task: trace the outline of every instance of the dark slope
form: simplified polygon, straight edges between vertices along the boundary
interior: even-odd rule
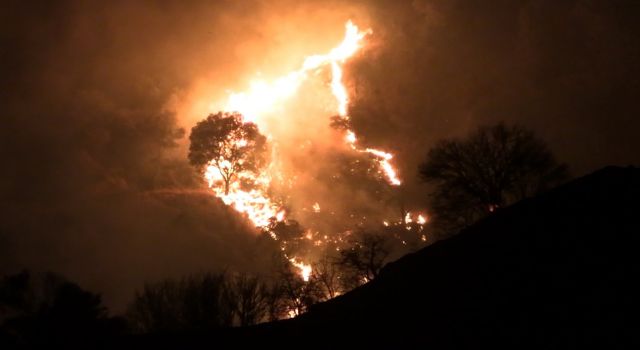
[[[204,336],[161,339],[162,345],[183,347],[205,342],[210,345],[223,342],[272,344],[287,347],[329,347],[358,343],[358,348],[418,344],[426,348],[479,348],[509,345],[516,349],[527,347],[546,349],[552,347],[570,348],[598,344],[608,349],[616,345],[630,346],[640,335],[636,311],[640,297],[633,285],[640,275],[640,169],[609,167],[560,187],[545,194],[503,209],[448,240],[442,241],[388,265],[376,280],[338,298],[318,305],[306,314],[296,319]]]
[[[388,265],[378,279],[367,285],[332,301],[319,305],[303,317],[268,327],[273,334],[291,334],[321,341],[328,337],[347,336],[354,340],[374,344],[380,341],[403,342],[418,341],[425,345],[460,346],[476,347],[482,344],[502,343],[524,346],[574,345],[628,343],[640,330],[632,320],[640,316],[634,312],[640,300],[632,285],[640,276],[640,169],[609,167],[544,194],[509,207],[465,230],[452,239],[442,241]]]

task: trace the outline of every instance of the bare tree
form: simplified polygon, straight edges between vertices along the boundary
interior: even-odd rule
[[[261,134],[254,123],[244,122],[241,114],[235,113],[221,112],[209,115],[206,119],[199,122],[191,129],[189,157],[191,164],[201,171],[210,164],[216,168],[224,184],[225,194],[229,193],[230,184],[235,180],[241,172],[247,171],[257,173],[265,165],[266,145],[266,138]]]
[[[346,289],[351,289],[376,278],[386,263],[391,252],[390,243],[387,237],[379,234],[364,232],[359,232],[351,243],[351,246],[341,251],[338,263],[342,271],[343,281]]]
[[[141,291],[136,292],[134,299],[127,312],[127,318],[134,329],[140,332],[160,332],[218,328],[232,325],[233,317],[233,305],[228,297],[225,274],[206,273],[204,274],[187,276],[179,280],[169,279],[156,283],[146,284]]]
[[[278,287],[280,300],[279,301],[281,310],[285,310],[285,316],[297,316],[307,311],[310,306],[321,300],[321,295],[316,282],[312,279],[305,281],[299,274],[296,268],[287,260],[283,260],[282,270],[280,270]]]
[[[317,286],[321,294],[322,299],[325,300],[332,299],[341,293],[339,269],[335,258],[325,253],[319,260],[312,265],[313,267],[310,278]]]
[[[423,180],[435,186],[432,196],[432,209],[435,215],[432,225],[441,231],[452,233],[499,208],[558,184],[567,178],[566,165],[558,163],[543,141],[538,138],[530,131],[518,126],[507,126],[503,123],[481,128],[463,140],[443,140],[430,150],[425,162],[421,164],[419,171]]]
[[[246,274],[236,274],[231,279],[229,283],[229,299],[232,300],[234,311],[240,326],[246,326],[256,324],[264,320],[267,314],[269,305],[268,294],[268,287],[259,277]]]

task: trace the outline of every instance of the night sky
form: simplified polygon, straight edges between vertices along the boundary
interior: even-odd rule
[[[228,89],[240,89],[244,81],[256,72],[271,73],[298,66],[304,56],[330,47],[340,39],[347,18],[374,30],[365,51],[346,66],[346,79],[352,94],[351,116],[362,141],[393,150],[408,202],[428,207],[427,189],[418,181],[417,168],[432,144],[443,138],[463,136],[478,126],[503,120],[530,128],[547,142],[559,160],[567,163],[573,176],[580,176],[607,165],[640,165],[640,1],[467,1],[228,1],[73,2],[3,1],[0,5],[0,160],[0,273],[8,273],[24,268],[56,271],[103,295],[107,305],[119,311],[145,281],[211,269],[233,268],[259,272],[263,257],[251,243],[256,234],[249,223],[213,198],[187,161],[188,131],[202,116],[195,107],[206,94],[219,99]]]

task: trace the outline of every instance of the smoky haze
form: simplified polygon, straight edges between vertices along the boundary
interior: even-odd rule
[[[257,72],[268,78],[296,69],[305,55],[325,52],[341,39],[347,18],[374,31],[364,52],[345,65],[346,81],[353,99],[351,113],[355,130],[363,144],[392,151],[405,183],[398,195],[411,205],[428,207],[428,199],[416,176],[416,167],[432,144],[443,137],[460,136],[479,125],[501,120],[523,124],[548,141],[553,151],[578,175],[604,165],[638,163],[638,77],[640,3],[633,1],[495,1],[362,1],[342,3],[284,1],[158,2],[73,2],[39,3],[4,2],[0,7],[0,103],[1,109],[0,152],[3,164],[0,180],[0,264],[3,273],[23,268],[54,270],[90,289],[101,292],[110,307],[120,311],[143,282],[205,270],[228,268],[260,272],[266,257],[255,245],[256,232],[248,222],[213,198],[186,160],[188,130],[232,91],[241,91]],[[322,197],[323,185],[312,195]],[[301,131],[298,138],[304,142],[306,131]],[[308,165],[321,168],[317,161]]]

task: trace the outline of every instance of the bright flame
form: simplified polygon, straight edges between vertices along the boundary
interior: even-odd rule
[[[346,142],[350,144],[352,148],[356,149],[355,148],[355,142],[357,141],[356,136],[354,132],[350,130],[348,130],[346,135],[345,138]]]
[[[378,157],[378,161],[382,169],[382,171],[385,175],[390,184],[397,186],[401,184],[401,182],[397,175],[397,173],[389,161],[394,157],[389,153],[369,148],[365,151]]]
[[[342,70],[336,61],[331,63],[332,67],[332,80],[331,85],[332,91],[334,95],[338,101],[338,111],[339,115],[343,116],[347,116],[348,98],[347,92],[345,87],[342,83]]]
[[[311,265],[306,264],[301,261],[299,261],[295,258],[292,258],[288,260],[297,268],[298,268],[301,276],[305,282],[308,282],[312,271],[312,269]]]
[[[204,176],[216,196],[222,200],[225,204],[233,207],[236,211],[246,214],[251,221],[257,226],[263,227],[269,224],[271,218],[275,217],[279,221],[284,220],[284,212],[279,210],[278,206],[271,201],[265,194],[271,179],[266,173],[261,173],[258,177],[249,172],[238,174],[238,178],[243,179],[249,179],[256,187],[249,190],[241,188],[239,181],[235,181],[229,184],[229,192],[225,193],[224,181],[217,166],[210,163],[206,168]]]
[[[388,182],[392,185],[397,186],[401,184],[401,182],[397,175],[396,171],[391,164],[390,161],[393,157],[393,155],[389,153],[379,150],[371,148],[367,148],[363,150],[356,147],[357,138],[354,132],[348,129],[345,136],[345,140],[350,147],[356,151],[362,153],[367,153],[373,155],[376,159],[381,169],[380,171],[384,174]]]
[[[300,69],[276,79],[272,82],[257,80],[251,82],[249,91],[231,94],[225,107],[226,111],[236,111],[242,114],[246,121],[252,121],[260,125],[259,120],[260,115],[273,111],[279,105],[294,95],[308,76],[308,73],[326,65],[331,65],[332,71],[332,77],[331,88],[338,101],[338,111],[340,115],[346,115],[348,100],[347,91],[342,82],[342,71],[341,64],[361,47],[361,41],[366,35],[370,34],[372,30],[362,31],[349,20],[346,24],[346,32],[343,41],[327,54],[310,56],[305,59]]]

